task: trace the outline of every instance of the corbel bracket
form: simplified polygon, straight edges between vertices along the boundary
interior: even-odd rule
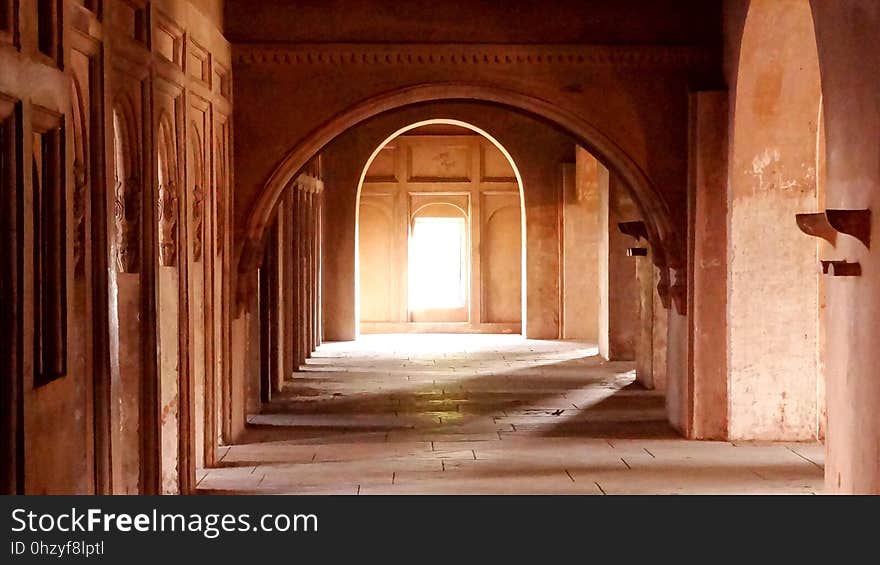
[[[828,209],[825,213],[829,223],[833,228],[839,232],[854,237],[860,241],[866,248],[870,248],[871,214],[869,209],[852,210]]]
[[[618,228],[620,232],[639,241],[643,239],[647,241],[649,239],[647,229],[643,221],[630,221],[628,222],[622,222],[618,223]]]
[[[840,261],[822,260],[820,262],[822,266],[822,272],[836,277],[841,276],[846,277],[861,276],[861,268],[860,263],[856,262]]]
[[[799,228],[805,234],[823,239],[833,246],[836,246],[837,238],[837,231],[831,226],[825,213],[804,213],[800,214],[796,214],[796,221]]]
[[[870,248],[871,213],[869,209],[852,210],[830,209],[820,213],[796,214],[796,221],[799,229],[808,235],[821,238],[836,246],[837,234],[841,233],[858,239],[866,248]]]

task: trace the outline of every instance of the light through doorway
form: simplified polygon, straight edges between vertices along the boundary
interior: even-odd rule
[[[410,239],[408,269],[409,273],[408,300],[411,320],[416,321],[420,318],[432,320],[445,318],[464,321],[466,315],[468,278],[467,273],[467,232],[464,217],[416,217],[413,222]]]
[[[429,120],[402,129],[377,148],[364,168],[358,195],[356,289],[359,333],[456,332],[479,333],[521,333],[523,329],[523,266],[525,262],[522,189],[519,173],[506,150],[481,130],[455,120]]]

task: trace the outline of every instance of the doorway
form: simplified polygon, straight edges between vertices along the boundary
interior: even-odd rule
[[[521,333],[523,316],[523,204],[520,176],[508,152],[483,131],[455,120],[430,120],[401,129],[377,148],[364,169],[359,192],[357,222],[357,286],[359,329],[361,333]]]

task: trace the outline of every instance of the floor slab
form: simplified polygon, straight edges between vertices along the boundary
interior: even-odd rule
[[[822,492],[824,448],[818,443],[762,443],[698,442],[682,440],[666,423],[663,395],[636,385],[633,364],[602,361],[594,344],[572,341],[528,340],[512,335],[367,335],[354,342],[324,344],[263,411],[252,416],[244,442],[223,448],[218,467],[200,473],[198,489],[209,493],[396,494],[682,494],[710,493],[813,494]]]

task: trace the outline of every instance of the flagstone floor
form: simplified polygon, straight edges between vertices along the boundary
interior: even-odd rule
[[[242,443],[221,448],[219,467],[199,472],[199,490],[204,493],[423,494],[675,494],[705,493],[814,494],[822,490],[824,450],[819,443],[754,443],[684,441],[666,424],[663,396],[634,384],[633,363],[602,362],[594,345],[580,342],[527,340],[512,335],[409,335],[364,335],[356,342],[326,343],[261,414],[249,417],[250,426]]]

